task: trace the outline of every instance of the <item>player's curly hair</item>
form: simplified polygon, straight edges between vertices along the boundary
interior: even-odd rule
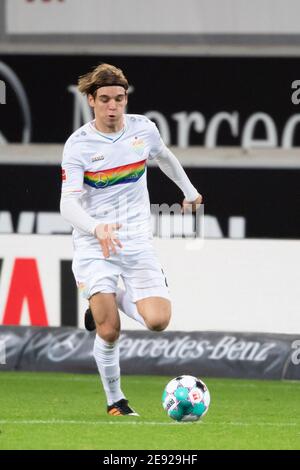
[[[126,78],[122,70],[110,64],[102,63],[94,68],[93,70],[79,77],[78,82],[78,88],[80,92],[87,95],[91,94],[95,99],[96,93],[98,88],[105,86],[121,86],[127,91],[129,86]]]

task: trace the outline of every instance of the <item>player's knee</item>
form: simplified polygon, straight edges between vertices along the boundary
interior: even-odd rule
[[[101,325],[96,324],[97,334],[105,341],[109,343],[112,343],[118,340],[120,333],[120,329],[115,327],[111,325]]]
[[[161,314],[159,315],[153,315],[149,318],[145,320],[147,327],[152,331],[157,331],[157,332],[165,330],[169,324],[171,316],[171,312],[169,311],[161,312]]]

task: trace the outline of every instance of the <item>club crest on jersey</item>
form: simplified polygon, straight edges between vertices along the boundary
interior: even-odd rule
[[[105,157],[102,155],[94,155],[92,158],[92,162],[103,161]]]
[[[132,143],[132,147],[135,152],[140,156],[143,156],[145,148],[145,143],[143,139],[136,137],[135,138]]]

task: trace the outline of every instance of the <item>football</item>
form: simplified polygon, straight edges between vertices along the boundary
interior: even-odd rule
[[[207,413],[210,403],[210,394],[208,389],[204,382],[198,378],[187,375],[182,375],[171,380],[166,386],[163,392],[162,399],[162,404],[169,417],[177,421],[186,422],[193,421],[197,421]]]

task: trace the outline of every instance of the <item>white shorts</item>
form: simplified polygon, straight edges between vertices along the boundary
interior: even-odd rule
[[[99,250],[94,250],[90,253],[79,251],[75,251],[72,267],[73,271],[78,287],[86,299],[99,292],[104,293],[116,293],[120,276],[130,297],[133,302],[149,297],[156,296],[170,299],[169,291],[166,278],[163,271],[151,242],[141,242],[125,241],[122,249],[116,246],[117,254],[111,254],[109,258],[105,259],[99,245]]]

